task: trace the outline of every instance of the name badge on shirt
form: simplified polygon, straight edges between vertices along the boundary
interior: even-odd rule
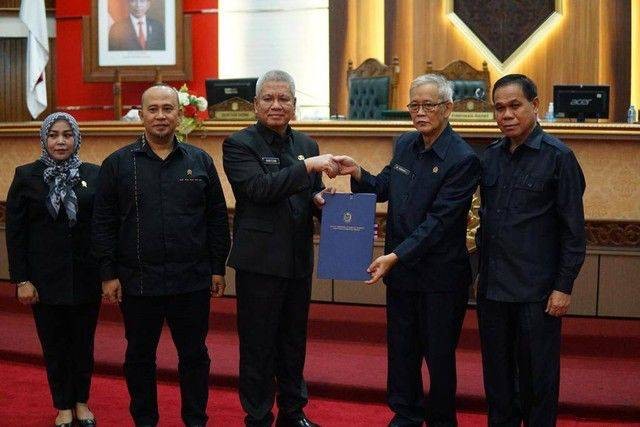
[[[396,164],[394,164],[393,167],[393,169],[403,174],[408,176],[412,172],[406,168],[400,165]]]
[[[280,163],[280,159],[276,157],[262,157],[262,161],[267,165],[279,165]]]

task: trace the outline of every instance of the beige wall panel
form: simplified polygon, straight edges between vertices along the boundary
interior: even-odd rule
[[[586,219],[640,220],[640,144],[636,133],[609,142],[596,131],[591,131],[591,124],[584,128],[577,129],[575,135],[550,132],[560,138],[571,147],[582,167],[587,185],[584,197]],[[351,156],[370,172],[377,174],[389,163],[392,153],[394,137],[411,128],[407,125],[391,124],[383,130],[371,130],[358,122],[340,121],[337,126],[352,126],[349,131],[328,133],[313,129],[308,132],[318,141],[321,153],[346,154]],[[0,200],[5,200],[16,166],[33,161],[39,157],[40,150],[35,130],[23,136],[0,136]],[[137,130],[131,130],[128,135],[115,132],[103,133],[90,132],[84,135],[80,156],[85,161],[100,164],[105,157],[117,149],[131,142]],[[219,174],[229,207],[234,207],[235,203],[231,189],[222,167],[222,142],[227,133],[218,131],[208,133],[205,139],[193,135],[189,141],[211,154]],[[350,188],[348,177],[330,179],[324,176],[325,185],[335,187],[339,191],[348,192]],[[378,203],[377,212],[387,211],[385,205]],[[470,134],[484,138],[478,129]],[[298,128],[306,132],[304,123]]]
[[[585,214],[587,219],[640,219],[640,145],[635,142],[621,142],[609,143],[599,140],[592,140],[583,142],[569,142],[568,144],[575,153],[584,173],[586,182],[586,190],[584,196]]]
[[[569,313],[575,315],[585,315],[592,316],[596,315],[597,307],[598,268],[598,255],[587,255],[582,268],[574,284]]]
[[[368,285],[363,282],[357,281],[334,281],[334,301],[337,302],[363,304],[371,304],[382,305],[386,304],[386,286],[380,281],[373,285]],[[384,249],[382,242],[376,242],[374,249],[373,258],[383,255]]]
[[[611,316],[640,317],[640,254],[625,256],[613,254],[611,255],[602,255],[600,261],[600,277],[598,307],[598,315],[603,316]]]

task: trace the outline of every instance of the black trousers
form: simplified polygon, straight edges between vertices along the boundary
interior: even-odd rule
[[[311,289],[311,277],[300,279],[287,279],[237,270],[236,275],[237,308],[238,314],[238,328],[240,347],[239,391],[241,404],[247,415],[245,419],[245,425],[269,426],[273,420],[272,409],[277,391],[277,402],[280,413],[298,417],[309,400],[303,373],[306,351],[307,324]]]
[[[60,410],[74,408],[76,403],[87,403],[89,396],[91,380],[94,363],[94,339],[100,304],[99,302],[75,305],[52,305],[39,303],[32,306],[37,331],[42,348],[46,366],[47,376],[54,407]]]
[[[466,289],[452,293],[429,293],[397,290],[387,286],[388,396],[388,403],[395,415],[390,424],[397,426],[420,426],[426,420],[429,426],[457,426],[455,403],[457,382],[455,353],[466,309],[468,295]],[[425,400],[421,371],[423,357],[426,362],[430,379],[429,392]]]
[[[547,302],[517,303],[491,301],[479,294],[477,308],[482,351],[484,383],[488,406],[488,423],[492,426],[520,426],[522,421],[526,425],[540,427],[556,425],[559,385],[561,325],[561,318],[550,316],[544,312]]]
[[[125,294],[121,305],[125,326],[127,345],[125,357],[124,370],[130,397],[130,412],[136,425],[157,425],[159,418],[157,399],[156,370],[156,352],[163,325],[166,318],[179,358],[178,368],[181,396],[181,416],[186,425],[205,425],[208,418],[206,414],[208,395],[210,360],[205,342],[209,327],[210,299],[209,288],[189,293],[165,296],[133,296]]]

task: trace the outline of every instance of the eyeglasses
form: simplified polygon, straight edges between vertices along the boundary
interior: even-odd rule
[[[437,107],[443,104],[445,104],[449,101],[441,101],[443,102],[433,103],[427,102],[421,103],[413,102],[407,105],[408,110],[413,113],[416,113],[421,109],[419,108],[423,108],[425,112],[431,112],[435,111]]]
[[[287,107],[292,105],[293,103],[293,99],[288,97],[277,97],[268,95],[263,97],[258,98],[260,102],[264,104],[266,106],[272,106],[276,101],[281,105]]]

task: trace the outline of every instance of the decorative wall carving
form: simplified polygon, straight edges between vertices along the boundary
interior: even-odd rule
[[[612,221],[587,221],[586,227],[587,237],[587,244],[591,246],[616,247],[635,248],[640,248],[640,223],[636,222]]]
[[[587,220],[586,226],[587,240],[587,245],[591,247],[604,247],[619,248],[640,249],[640,221],[591,221]],[[385,239],[387,219],[386,214],[377,214],[375,219],[376,231],[376,240],[381,241]],[[468,246],[475,233],[478,223],[477,216],[470,217],[468,236]],[[6,201],[0,201],[0,226],[4,226],[6,219]],[[233,227],[233,218],[234,210],[229,208],[229,218],[230,226]],[[315,235],[318,236],[320,230],[319,223],[316,219],[315,224]],[[475,199],[471,211],[477,211]]]

